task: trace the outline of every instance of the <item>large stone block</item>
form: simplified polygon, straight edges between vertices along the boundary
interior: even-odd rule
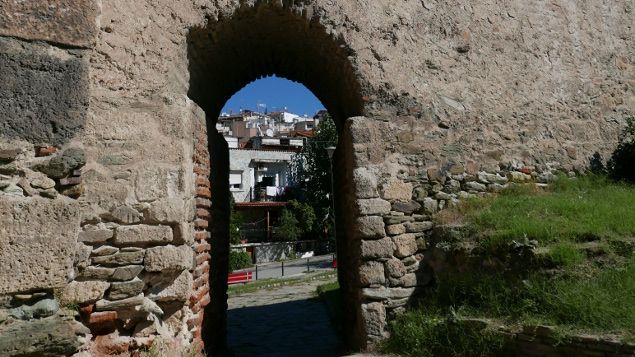
[[[127,298],[135,296],[141,293],[144,287],[144,283],[140,278],[135,277],[132,281],[118,282],[112,282],[108,295],[108,300],[118,300]]]
[[[102,281],[75,281],[68,284],[64,289],[60,300],[62,304],[82,304],[88,302],[94,302],[102,298],[103,298],[105,291],[110,287],[110,283]]]
[[[151,300],[164,302],[167,301],[186,301],[189,296],[193,291],[192,287],[193,279],[192,275],[189,271],[185,270],[174,278],[169,280],[165,279],[149,279],[152,286],[148,289],[147,296]],[[169,275],[162,273],[158,274],[167,278]]]
[[[160,226],[140,225],[134,225],[130,226],[123,226],[117,227],[114,243],[118,245],[136,245],[159,244],[168,243],[172,241],[173,235],[171,227],[159,225]]]
[[[404,264],[401,260],[397,259],[391,259],[385,262],[385,268],[390,278],[399,278],[406,274],[407,270]]]
[[[58,288],[65,286],[67,282],[67,277],[72,268],[80,222],[79,205],[75,202],[37,198],[26,199],[4,196],[0,201],[0,270],[0,294],[25,291],[37,289]]]
[[[391,205],[388,201],[378,198],[372,198],[370,199],[360,199],[356,201],[356,203],[360,215],[381,215],[389,213],[391,209]]]
[[[384,267],[381,262],[373,261],[363,263],[359,270],[360,282],[361,286],[367,286],[375,284],[382,284],[385,282]]]
[[[77,351],[81,344],[76,333],[82,330],[78,327],[79,323],[74,321],[69,321],[61,316],[53,316],[46,318],[27,321],[17,320],[9,321],[0,326],[0,355],[5,356],[71,356]]]
[[[400,180],[394,178],[382,185],[382,198],[389,200],[401,200],[406,201],[412,199],[413,185],[408,182],[404,182]]]
[[[353,181],[355,185],[356,193],[357,198],[375,198],[379,196],[377,189],[377,180],[374,174],[364,167],[359,167],[361,168],[356,168],[353,172]]]
[[[140,264],[143,262],[144,258],[145,251],[141,250],[142,251],[121,251],[117,253],[111,255],[103,256],[99,256],[91,258],[92,264],[108,266],[123,266]]]
[[[365,324],[366,332],[369,335],[377,337],[387,337],[386,326],[387,325],[386,318],[386,312],[384,304],[380,302],[375,302],[371,303],[362,305],[362,312]]]
[[[377,300],[400,299],[407,298],[411,296],[415,292],[415,288],[404,288],[398,287],[388,288],[381,286],[383,287],[371,288],[366,288],[362,289],[362,296],[371,300]]]
[[[168,271],[179,271],[193,268],[193,249],[186,245],[178,246],[167,245],[169,246],[154,247],[147,249],[146,252],[144,264],[145,270],[149,272]]]
[[[97,4],[95,0],[58,0],[53,3],[46,1],[26,1],[0,0],[0,35],[25,38],[31,40],[42,40],[70,46],[83,47],[91,46],[97,31],[96,21],[97,13]]]
[[[417,246],[415,234],[409,233],[404,234],[392,237],[394,244],[395,249],[393,254],[397,257],[402,258],[412,255],[416,253],[418,248]]]
[[[38,43],[28,43],[12,39],[0,37],[0,77],[2,81],[0,88],[0,111],[2,115],[0,122],[0,134],[5,137],[22,139],[34,143],[64,144],[83,127],[86,117],[88,102],[88,66],[80,51],[65,50]],[[0,34],[5,23],[3,17],[8,14],[3,7],[6,3],[19,3],[11,0],[0,0]],[[49,7],[47,2],[30,1],[21,3],[35,3]]]
[[[363,259],[369,259],[388,258],[392,256],[393,250],[393,241],[389,238],[383,238],[385,239],[373,240],[362,240],[361,245],[361,254]]]
[[[385,236],[385,228],[384,222],[382,217],[378,216],[365,216],[357,218],[357,222],[359,229],[360,234],[362,238],[371,239],[381,238]]]

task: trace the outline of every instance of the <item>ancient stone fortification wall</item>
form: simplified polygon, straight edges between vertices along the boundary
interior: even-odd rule
[[[551,170],[582,168],[592,152],[610,153],[626,114],[634,112],[635,51],[631,2],[566,1],[554,3],[515,0],[506,2],[376,1],[238,1],[172,0],[128,2],[80,0],[22,2],[0,0],[0,234],[2,271],[15,271],[0,282],[0,336],[24,335],[25,329],[61,331],[54,348],[75,349],[92,335],[95,349],[126,350],[150,342],[148,335],[176,336],[185,344],[200,333],[201,310],[209,297],[206,283],[208,251],[215,244],[206,231],[210,190],[202,134],[206,114],[200,108],[215,108],[248,81],[276,72],[304,82],[336,115],[346,140],[338,148],[338,178],[343,194],[354,194],[358,199],[338,223],[347,238],[340,246],[348,260],[340,274],[348,301],[359,304],[344,320],[373,339],[386,335],[385,317],[399,311],[413,292],[431,279],[417,261],[426,241],[430,212],[472,192],[497,189],[509,179],[547,179]],[[243,60],[241,42],[266,44],[256,48],[267,55],[253,61]],[[283,42],[292,58],[278,59],[265,45]],[[235,63],[227,77],[207,78],[205,72],[222,73],[226,63]],[[225,35],[235,37],[230,46],[214,47]],[[206,312],[206,319],[216,319],[224,305]],[[75,324],[75,328],[41,328],[58,324]],[[259,29],[255,38],[243,35],[249,28]],[[207,29],[188,39],[191,29]],[[224,300],[223,288],[218,288],[217,301]]]

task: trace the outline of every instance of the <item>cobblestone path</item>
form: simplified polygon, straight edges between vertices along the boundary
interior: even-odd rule
[[[317,280],[296,285],[278,287],[271,290],[262,289],[258,291],[228,298],[228,342],[230,350],[237,356],[337,356],[341,344],[335,330],[330,321],[326,307],[322,302],[315,298],[316,287],[329,281],[325,280]]]

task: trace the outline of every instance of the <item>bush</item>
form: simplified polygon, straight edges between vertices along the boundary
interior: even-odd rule
[[[620,138],[620,142],[609,160],[607,164],[609,175],[615,180],[635,183],[635,117],[627,118],[627,126],[624,130]]]
[[[235,251],[231,250],[229,254],[229,271],[230,273],[236,270],[244,269],[250,267],[252,263],[250,255],[246,252],[242,251]]]

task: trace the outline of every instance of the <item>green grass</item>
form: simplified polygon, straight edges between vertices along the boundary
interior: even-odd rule
[[[550,248],[548,255],[551,262],[558,266],[568,267],[572,267],[580,264],[585,261],[586,257],[585,253],[579,249],[576,245],[570,242],[564,242],[554,243]]]
[[[384,352],[395,353],[403,356],[414,357],[439,356],[483,356],[503,356],[510,355],[505,337],[489,329],[482,329],[481,324],[455,320],[452,315],[443,316],[436,312],[429,309],[412,311],[401,316],[391,324],[391,337],[382,343],[381,348]]]
[[[625,266],[602,269],[598,267],[584,269],[578,272],[573,270],[557,277],[549,277],[535,272],[525,279],[506,279],[500,276],[475,272],[440,278],[437,287],[425,303],[444,311],[455,309],[469,316],[480,316],[505,320],[510,323],[521,323],[527,319],[539,319],[551,324],[571,326],[586,330],[635,333],[635,284],[635,259],[631,259]]]
[[[635,258],[624,266],[602,269],[596,268],[551,279],[537,273],[523,280],[507,280],[503,277],[474,272],[443,278],[420,307],[399,316],[390,326],[391,336],[382,346],[383,351],[408,356],[485,356],[510,355],[504,336],[492,330],[475,329],[455,321],[454,316],[488,318],[510,326],[542,324],[550,325],[568,333],[618,334],[624,340],[632,340],[635,333]]]
[[[337,276],[335,275],[338,273],[331,271],[309,274],[303,276],[290,278],[271,278],[258,280],[250,283],[231,285],[228,288],[228,296],[240,295],[253,292],[262,289],[269,289],[281,286],[290,285],[301,284],[311,280],[320,279],[326,279]]]
[[[534,239],[541,243],[550,243],[566,241],[575,242],[604,238],[635,237],[635,188],[624,184],[612,183],[601,177],[581,177],[576,179],[560,178],[554,182],[548,192],[521,186],[506,190],[495,198],[476,199],[469,202],[461,209],[466,221],[475,232],[486,232],[485,236],[489,243],[497,244],[525,238]]]
[[[530,185],[513,187],[498,195],[470,200],[454,209],[443,212],[436,217],[439,223],[461,222],[467,225],[468,239],[476,243],[476,262],[436,275],[436,284],[426,295],[420,307],[397,318],[391,325],[391,336],[383,346],[385,351],[410,356],[477,356],[505,354],[506,346],[498,334],[488,330],[474,331],[456,322],[455,316],[486,318],[510,326],[541,324],[556,326],[558,331],[569,333],[585,332],[616,335],[625,340],[635,337],[635,219],[635,187],[610,182],[600,177],[583,177],[575,179],[560,178],[546,190]],[[512,241],[527,245],[530,239],[538,242],[537,254],[524,261],[514,253]],[[493,261],[499,265],[484,264]]]

